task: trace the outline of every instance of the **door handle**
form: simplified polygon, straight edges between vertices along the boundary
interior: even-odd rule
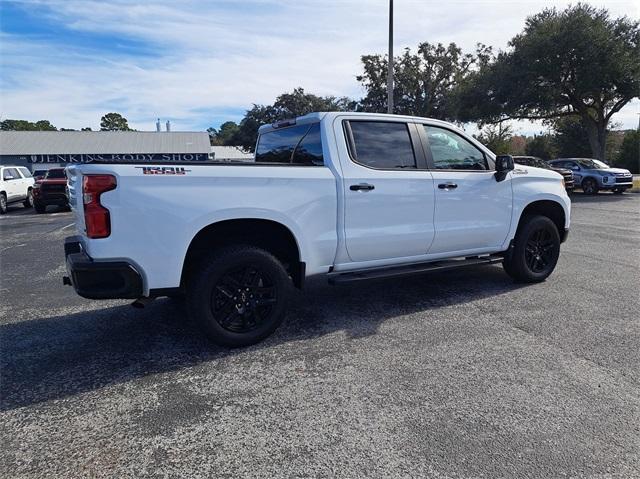
[[[370,184],[365,183],[361,183],[359,184],[350,186],[350,190],[355,191],[368,191],[372,190],[376,187],[375,186]]]
[[[446,182],[448,183],[443,183],[438,185],[438,188],[441,189],[453,189],[457,188],[458,185],[452,182]]]

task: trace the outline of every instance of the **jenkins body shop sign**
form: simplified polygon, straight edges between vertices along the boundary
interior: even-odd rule
[[[29,155],[29,163],[82,163],[99,162],[103,161],[108,162],[194,162],[200,161],[203,162],[209,160],[209,154],[205,153],[181,153],[143,154],[140,153],[136,154],[57,154]]]

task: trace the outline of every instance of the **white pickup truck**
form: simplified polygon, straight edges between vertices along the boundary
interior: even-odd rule
[[[502,262],[506,272],[518,282],[544,281],[554,269],[570,223],[570,202],[559,174],[549,170],[514,165],[511,156],[497,156],[452,124],[423,118],[377,114],[329,112],[312,114],[260,128],[254,163],[79,164],[68,167],[70,203],[76,214],[77,235],[66,239],[65,250],[68,274],[63,280],[85,298],[136,298],[142,303],[157,296],[184,296],[188,311],[214,342],[228,346],[250,345],[270,335],[282,321],[292,285],[301,288],[308,277],[323,276],[334,283],[395,276],[463,266]]]

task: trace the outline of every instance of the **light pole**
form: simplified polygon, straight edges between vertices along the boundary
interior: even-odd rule
[[[393,93],[394,83],[393,74],[394,70],[393,51],[393,0],[390,0],[389,7],[389,39],[388,67],[387,88],[387,99],[388,107],[387,111],[389,114],[393,114]]]

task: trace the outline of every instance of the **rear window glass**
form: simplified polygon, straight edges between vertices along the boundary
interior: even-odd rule
[[[62,169],[52,169],[47,171],[46,176],[47,179],[59,179],[66,178],[65,171]]]
[[[359,163],[374,168],[384,169],[407,168],[416,168],[416,163],[408,127],[406,123],[399,122],[349,121],[353,138],[355,160]]]
[[[320,133],[320,126],[318,122],[310,125],[303,125],[266,132],[260,135],[256,150],[255,161],[261,163],[273,163],[323,166],[323,154]]]

